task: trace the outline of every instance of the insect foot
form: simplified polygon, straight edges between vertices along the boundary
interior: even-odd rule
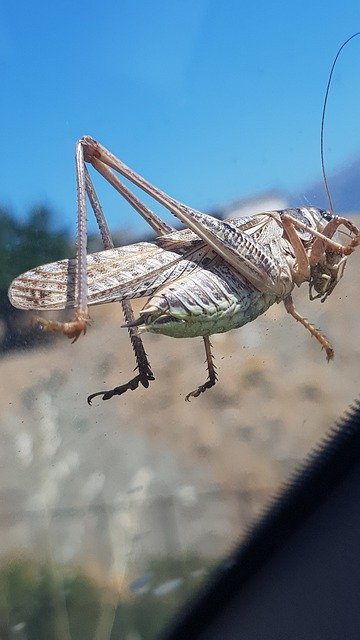
[[[205,383],[201,385],[195,390],[191,392],[186,395],[185,400],[186,402],[190,402],[191,397],[192,398],[197,398],[200,394],[205,392],[208,388],[209,389],[215,385],[217,378],[216,376],[213,380],[208,379]]]
[[[131,390],[136,390],[140,384],[146,388],[150,387],[149,386],[149,382],[155,380],[155,378],[149,366],[147,371],[141,372],[128,382],[122,385],[120,385],[111,390],[105,391],[96,392],[88,396],[87,401],[90,406],[92,405],[92,400],[96,397],[102,396],[102,400],[108,400],[117,395],[123,395],[126,391]]]
[[[68,322],[50,321],[40,317],[34,317],[32,320],[32,324],[40,327],[44,331],[49,332],[51,331],[61,333],[68,337],[70,339],[72,339],[72,343],[76,342],[81,333],[86,334],[87,327],[90,322],[90,317],[86,315],[77,314],[73,320]]]

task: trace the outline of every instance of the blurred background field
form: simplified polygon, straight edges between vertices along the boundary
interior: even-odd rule
[[[109,401],[95,400],[91,408],[86,401],[88,393],[118,385],[131,377],[134,362],[119,303],[91,309],[93,322],[87,334],[74,345],[64,338],[48,338],[30,328],[30,314],[12,312],[3,322],[3,355],[0,362],[1,394],[0,553],[8,595],[3,604],[3,612],[13,630],[18,624],[32,627],[24,614],[28,597],[33,601],[32,616],[39,615],[39,598],[47,612],[54,632],[72,624],[68,606],[74,596],[75,618],[86,616],[87,598],[92,599],[93,631],[103,629],[101,637],[122,637],[137,628],[141,638],[152,638],[191,591],[199,587],[211,567],[227,555],[293,471],[359,393],[359,342],[358,300],[360,253],[351,256],[341,283],[326,303],[309,302],[305,285],[295,293],[296,307],[332,339],[336,359],[327,364],[324,353],[306,331],[284,312],[283,305],[274,305],[265,315],[241,329],[212,338],[220,380],[213,389],[186,404],[185,395],[206,377],[202,339],[177,340],[159,336],[145,335],[145,345],[156,379],[147,390],[141,388]],[[158,622],[142,629],[148,606]],[[17,580],[22,584],[19,599],[26,604],[14,607],[11,593],[18,594]],[[26,583],[35,572],[36,591]],[[79,580],[87,596],[76,596]],[[119,621],[124,625],[124,635],[117,636]],[[23,638],[43,637],[26,633]],[[47,624],[41,632],[49,637]],[[78,637],[69,630],[66,638]]]

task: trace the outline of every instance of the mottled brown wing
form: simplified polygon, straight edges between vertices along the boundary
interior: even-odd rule
[[[161,285],[192,271],[199,267],[207,256],[207,264],[213,257],[213,253],[204,242],[186,230],[182,232],[176,232],[169,237],[159,237],[153,242],[144,242],[87,255],[88,305],[101,304],[150,295]],[[34,268],[19,276],[11,283],[9,290],[9,299],[13,306],[25,310],[51,310],[75,307],[77,298],[77,285],[76,278],[77,264],[75,259],[67,259]]]

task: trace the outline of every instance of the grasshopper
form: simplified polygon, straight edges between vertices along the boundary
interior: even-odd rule
[[[321,122],[321,159],[324,182],[331,211],[310,207],[305,207],[263,212],[249,217],[221,221],[187,206],[169,196],[136,173],[91,137],[85,136],[77,142],[75,155],[77,190],[77,259],[60,261],[35,268],[17,277],[9,287],[9,298],[14,307],[27,310],[50,310],[75,308],[74,318],[68,322],[49,321],[39,317],[33,320],[45,331],[60,332],[76,341],[81,333],[85,333],[90,320],[88,306],[116,301],[121,302],[127,327],[135,354],[137,374],[130,381],[111,390],[94,393],[88,397],[89,405],[96,395],[105,400],[135,389],[141,384],[147,388],[154,378],[140,334],[148,332],[177,337],[203,337],[208,373],[206,381],[186,396],[186,400],[199,395],[216,384],[217,375],[209,336],[243,326],[265,312],[272,304],[283,302],[287,312],[314,336],[325,351],[328,362],[334,356],[330,340],[295,310],[292,294],[294,288],[308,282],[310,300],[320,298],[322,302],[330,295],[343,275],[347,258],[360,243],[360,230],[348,219],[334,215],[324,167],[323,137],[325,112],[332,75],[341,50],[360,32],[350,36],[339,48],[332,64],[326,89]],[[87,168],[90,163],[149,224],[158,236],[154,242],[142,242],[119,248],[114,248],[106,221]],[[178,232],[166,223],[135,196],[116,174],[123,176],[171,212],[186,228]],[[87,255],[86,196],[90,201],[102,239],[104,251]],[[134,317],[131,299],[150,296],[138,318]],[[347,228],[349,240],[345,246],[333,239],[340,226]]]
[[[147,388],[154,378],[140,335],[147,332],[179,338],[203,337],[207,366],[207,380],[186,396],[186,400],[198,396],[215,385],[217,377],[209,336],[243,326],[265,312],[272,304],[283,302],[287,312],[313,335],[324,350],[328,361],[334,357],[333,349],[327,337],[298,313],[294,306],[292,295],[294,288],[308,282],[310,299],[320,298],[323,302],[330,295],[342,276],[347,258],[360,243],[360,230],[348,219],[314,207],[305,207],[263,212],[240,219],[220,220],[191,208],[169,196],[136,173],[91,137],[85,136],[76,143],[77,213],[77,255],[75,259],[63,260],[35,268],[16,278],[9,287],[9,298],[14,307],[29,310],[75,309],[73,320],[67,322],[49,321],[39,317],[34,320],[43,330],[59,332],[76,341],[81,333],[85,333],[90,321],[88,306],[121,301],[135,356],[138,373],[130,381],[111,390],[94,393],[88,397],[88,402],[99,395],[105,400],[135,389],[141,384]],[[86,165],[91,164],[149,224],[158,237],[152,242],[145,242],[114,248],[108,227]],[[186,226],[179,231],[172,228],[135,196],[119,178],[118,173],[166,208]],[[96,218],[104,247],[103,251],[87,255],[86,248],[86,197],[88,197]],[[149,298],[136,320],[130,300],[145,296]],[[334,235],[340,226],[346,227],[348,240],[345,245],[335,240]]]

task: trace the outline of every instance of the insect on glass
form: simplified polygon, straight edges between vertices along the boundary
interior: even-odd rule
[[[76,143],[77,209],[77,255],[75,259],[63,260],[35,268],[17,277],[10,286],[9,299],[15,307],[28,310],[76,309],[73,319],[67,322],[50,321],[38,317],[34,320],[43,330],[60,332],[76,341],[89,324],[89,306],[117,301],[121,302],[136,359],[138,373],[129,381],[111,390],[93,393],[88,401],[99,395],[105,400],[142,385],[147,387],[154,378],[140,335],[149,332],[180,338],[203,337],[208,373],[207,380],[186,396],[187,401],[215,385],[217,377],[209,336],[243,326],[265,312],[274,303],[283,302],[287,312],[303,325],[319,342],[329,361],[333,356],[333,350],[328,338],[297,312],[293,304],[292,293],[295,287],[308,282],[310,299],[326,300],[342,277],[347,258],[360,243],[360,230],[348,219],[314,207],[305,207],[263,212],[241,219],[235,218],[223,221],[193,209],[172,198],[137,174],[91,137],[85,136]],[[87,169],[87,164],[91,164],[149,224],[158,236],[153,242],[142,242],[118,248],[114,248],[106,221]],[[118,178],[119,173],[170,211],[186,228],[180,231],[175,230],[153,212]],[[90,200],[101,234],[104,251],[87,255],[86,198]],[[134,317],[131,300],[145,296],[149,297],[138,318]],[[341,225],[347,229],[347,241],[345,245],[335,240],[334,235]]]

